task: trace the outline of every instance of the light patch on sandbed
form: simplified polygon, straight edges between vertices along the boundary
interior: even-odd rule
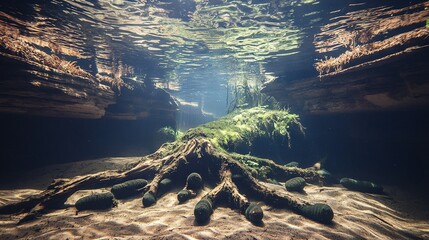
[[[305,218],[286,209],[276,209],[261,203],[264,213],[263,226],[255,226],[245,219],[245,216],[226,207],[218,207],[211,217],[211,221],[205,226],[195,226],[193,212],[195,204],[211,189],[206,187],[199,195],[183,204],[178,204],[176,193],[181,189],[176,189],[160,198],[155,205],[147,208],[142,207],[141,196],[120,201],[117,207],[103,211],[83,211],[76,214],[76,209],[72,207],[51,212],[34,221],[17,226],[16,222],[20,216],[14,216],[0,215],[0,239],[74,239],[78,238],[89,239],[237,239],[369,239],[406,239],[418,237],[424,239],[429,239],[429,222],[427,218],[418,217],[414,212],[424,209],[418,205],[409,205],[402,200],[414,197],[409,195],[401,199],[399,190],[395,190],[393,197],[355,192],[350,191],[338,186],[322,187],[308,184],[304,189],[305,193],[296,193],[303,199],[308,201],[325,203],[331,206],[336,214],[331,225],[323,225]],[[16,201],[39,192],[33,189],[22,189],[18,190],[0,190],[0,204]],[[69,198],[66,204],[73,204],[81,197],[93,193],[109,191],[109,187],[103,189],[78,191]],[[85,164],[77,163],[72,167],[74,173],[86,171]],[[286,191],[282,185],[265,184],[277,191]],[[100,161],[100,171],[106,162]],[[424,216],[429,217],[429,213]]]

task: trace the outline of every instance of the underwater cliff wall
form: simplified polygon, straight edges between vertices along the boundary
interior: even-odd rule
[[[150,78],[162,73],[157,66],[159,62],[142,49],[133,49],[129,41],[118,42],[95,23],[88,21],[89,14],[72,3],[59,1],[17,1],[0,3],[0,104],[1,140],[0,155],[1,161],[0,172],[4,173],[38,167],[49,164],[111,156],[140,156],[154,150],[154,132],[164,126],[175,126],[176,115],[178,107],[175,100],[165,91],[155,87]]]
[[[285,70],[277,80],[267,83],[263,91],[272,96],[285,105],[291,106],[297,111],[316,113],[369,111],[380,110],[417,109],[427,108],[429,104],[429,74],[428,69],[429,61],[427,57],[429,50],[429,29],[427,23],[429,16],[429,1],[417,1],[401,2],[395,1],[359,2],[347,1],[327,7],[326,11],[318,14],[321,18],[318,24],[305,30],[308,34],[306,39],[300,47],[300,58],[305,56],[306,61],[295,57],[285,58],[280,62],[285,65]],[[295,68],[290,66],[300,65]]]
[[[305,18],[295,20],[303,24],[304,37],[297,54],[271,61],[267,66],[267,71],[277,71],[279,76],[276,80],[266,83],[262,91],[301,115],[303,124],[307,127],[306,139],[296,138],[297,142],[286,157],[293,159],[304,158],[307,165],[326,158],[326,168],[341,174],[359,176],[397,184],[406,184],[423,185],[428,181],[429,169],[427,158],[429,152],[427,151],[429,128],[428,124],[429,94],[429,30],[428,26],[429,12],[429,1],[344,1],[333,4],[322,4],[323,8],[316,6],[312,9],[300,9]],[[316,19],[320,19],[310,26],[308,19]],[[315,11],[312,15],[306,16],[310,11]]]
[[[134,71],[138,71],[142,74],[148,75],[157,70],[155,61],[147,57],[147,52],[134,52],[142,62],[136,68],[131,65],[135,57],[123,57],[120,53],[121,49],[114,49],[114,45],[107,40],[96,43],[87,38],[96,38],[97,35],[92,34],[90,26],[78,26],[80,30],[70,29],[76,20],[67,19],[71,22],[60,22],[67,20],[61,13],[46,6],[16,3],[7,5],[0,13],[0,68],[1,74],[0,85],[0,112],[7,113],[18,113],[41,116],[97,119],[101,118],[142,119],[149,117],[174,119],[177,106],[175,102],[167,93],[162,90],[155,88],[150,80],[141,80],[137,81],[130,78],[135,76]],[[48,26],[46,29],[37,26],[41,25]],[[118,105],[122,105],[119,113],[118,109]],[[52,14],[61,14],[53,17]],[[56,19],[61,21],[51,22]]]

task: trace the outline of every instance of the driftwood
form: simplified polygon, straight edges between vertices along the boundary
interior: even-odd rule
[[[273,206],[289,209],[299,214],[303,214],[302,209],[313,205],[284,190],[280,192],[273,190],[260,182],[267,176],[280,181],[297,176],[303,177],[307,182],[316,183],[322,183],[325,178],[314,169],[289,168],[277,164],[273,161],[252,156],[228,152],[241,146],[242,142],[250,141],[256,137],[262,137],[277,138],[276,131],[284,127],[295,124],[300,126],[296,115],[290,114],[285,111],[274,111],[257,108],[240,112],[205,125],[190,130],[176,142],[164,144],[159,150],[152,154],[144,157],[134,166],[130,166],[128,170],[107,171],[68,179],[57,179],[44,191],[39,194],[29,197],[23,201],[0,207],[0,213],[7,214],[26,213],[20,223],[39,217],[48,211],[63,207],[68,197],[78,190],[108,187],[127,180],[141,178],[152,179],[152,181],[140,190],[157,197],[160,183],[164,178],[174,178],[178,176],[185,176],[192,172],[199,172],[205,178],[215,179],[218,183],[204,198],[210,199],[214,207],[221,203],[226,203],[234,209],[240,209],[242,214],[250,204],[249,199],[241,193],[243,190]],[[290,133],[279,131],[286,138]]]
[[[343,70],[359,64],[365,62],[373,61],[380,58],[394,57],[399,53],[410,47],[417,45],[428,45],[427,39],[429,35],[429,30],[424,23],[429,17],[428,2],[424,2],[399,9],[393,9],[389,7],[380,7],[350,12],[343,16],[330,19],[331,23],[321,27],[321,32],[315,36],[314,43],[317,53],[321,53],[325,55],[325,59],[322,59],[315,63],[315,67],[322,78],[328,76],[341,72]],[[338,56],[327,56],[336,54],[343,49],[346,49]]]

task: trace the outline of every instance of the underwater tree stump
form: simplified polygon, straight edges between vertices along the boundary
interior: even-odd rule
[[[305,215],[301,209],[314,206],[300,199],[286,190],[280,193],[273,190],[260,182],[269,178],[282,180],[300,176],[309,182],[318,183],[323,183],[324,177],[312,169],[289,168],[281,166],[270,160],[252,156],[252,143],[256,138],[274,141],[285,140],[290,141],[289,127],[295,125],[302,130],[298,116],[283,110],[268,110],[261,107],[238,111],[218,120],[189,130],[180,138],[174,142],[164,144],[154,153],[146,156],[133,166],[120,170],[112,170],[66,179],[57,179],[44,191],[39,194],[29,197],[20,202],[14,203],[0,207],[0,214],[14,214],[23,213],[27,214],[18,222],[22,223],[36,218],[51,210],[63,207],[66,200],[74,193],[79,190],[107,187],[130,180],[143,178],[152,179],[150,183],[138,190],[152,199],[152,204],[156,202],[161,180],[168,178],[185,178],[189,173],[196,172],[202,175],[204,179],[214,179],[217,183],[215,187],[202,198],[201,204],[207,207],[210,211],[221,203],[227,203],[231,208],[240,210],[250,221],[255,222],[259,221],[263,215],[261,208],[247,199],[241,192],[245,190],[254,197],[276,207],[286,208],[317,221],[317,217]],[[211,211],[203,218],[209,219]],[[324,216],[323,222],[328,222]],[[331,207],[324,205],[325,209]],[[245,156],[245,152],[251,153]]]

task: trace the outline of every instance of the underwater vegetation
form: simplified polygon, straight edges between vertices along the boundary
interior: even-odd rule
[[[269,96],[261,92],[261,86],[260,86],[263,82],[259,83],[255,81],[251,82],[245,78],[241,79],[235,82],[232,88],[232,93],[233,97],[232,101],[228,102],[228,114],[238,109],[246,109],[256,107],[264,106],[270,109],[281,109],[280,104],[271,96]]]
[[[313,203],[302,199],[299,194],[285,190],[274,191],[270,186],[261,182],[284,182],[287,189],[302,191],[306,184],[326,184],[326,172],[320,170],[320,163],[308,168],[288,167],[280,165],[269,159],[252,155],[254,140],[261,138],[267,141],[285,141],[286,145],[290,145],[291,137],[290,128],[303,129],[298,116],[285,110],[272,110],[262,107],[238,110],[220,119],[189,130],[175,141],[164,144],[154,153],[143,157],[140,161],[124,169],[107,171],[84,176],[79,176],[69,179],[57,179],[43,192],[19,202],[0,207],[0,213],[13,213],[26,212],[26,216],[19,223],[28,221],[59,207],[75,192],[81,189],[112,187],[112,192],[119,197],[143,194],[142,203],[144,207],[150,207],[176,184],[186,180],[184,188],[177,194],[178,202],[184,204],[188,199],[196,197],[200,198],[194,209],[195,223],[200,224],[208,222],[214,210],[222,203],[233,209],[238,209],[251,223],[258,224],[263,220],[264,213],[260,205],[250,201],[249,196],[277,208],[285,208],[312,220],[322,223],[330,223],[335,216],[331,207],[323,203]],[[94,209],[94,205],[108,207],[114,206],[115,198],[111,192],[102,195],[88,196],[77,202],[75,207],[81,210]],[[201,190],[204,185],[203,179],[215,183],[214,188],[201,197]],[[142,179],[151,179],[148,184]]]
[[[282,143],[286,142],[289,147],[291,146],[290,128],[296,126],[303,134],[304,128],[299,121],[299,115],[293,114],[286,110],[272,110],[265,107],[255,107],[250,109],[237,110],[229,115],[216,121],[201,125],[195,128],[191,129],[183,136],[182,140],[188,140],[200,134],[204,135],[211,143],[227,151],[246,154],[251,153],[254,141],[257,139],[262,139],[269,142],[278,142]]]
[[[162,128],[157,131],[158,136],[163,137],[171,141],[174,141],[176,138],[176,131],[172,127],[168,126]]]
[[[176,140],[178,133],[173,127],[169,126],[165,126],[157,130],[155,134],[155,146],[158,147],[167,142],[172,142]]]

